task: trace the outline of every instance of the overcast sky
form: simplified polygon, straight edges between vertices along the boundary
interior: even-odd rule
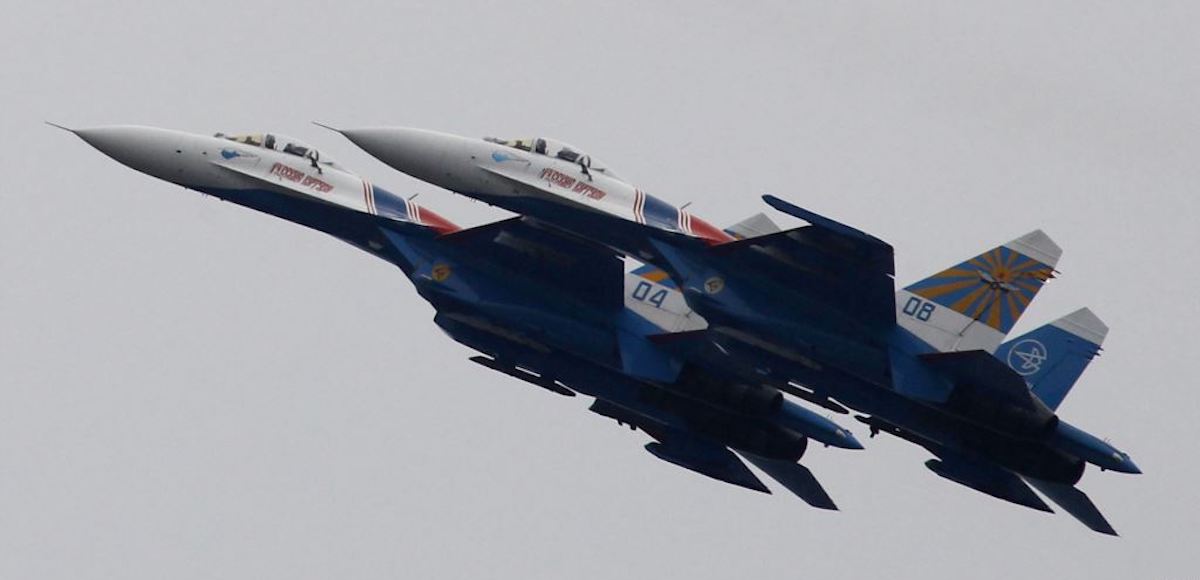
[[[1183,577],[1193,575],[1200,508],[1196,382],[1200,118],[1200,13],[1193,3],[872,3],[562,3],[513,0],[475,5],[441,0],[427,3],[27,2],[9,8],[0,24],[0,165],[0,578],[480,578]],[[346,126],[406,125],[473,135],[552,136],[582,147],[646,190],[724,225],[765,209],[758,196],[769,192],[872,233],[896,246],[897,283],[906,284],[1032,229],[1043,228],[1065,249],[1060,276],[1041,292],[1017,332],[1088,305],[1112,327],[1105,350],[1061,409],[1063,417],[1131,452],[1145,476],[1088,471],[1080,483],[1124,537],[1095,535],[1064,513],[1048,515],[1001,502],[936,477],[921,465],[928,453],[899,439],[867,438],[861,424],[841,418],[869,447],[858,453],[812,447],[805,459],[844,511],[815,511],[785,492],[767,496],[717,482],[656,460],[640,448],[648,438],[585,411],[587,400],[557,397],[466,362],[471,353],[436,330],[430,310],[396,268],[323,235],[138,174],[42,120],[77,126],[135,123],[199,132],[267,130],[294,135],[392,191],[421,194],[420,202],[459,223],[477,225],[505,215],[394,172],[310,120]]]

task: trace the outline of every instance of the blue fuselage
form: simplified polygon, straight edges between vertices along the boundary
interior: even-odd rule
[[[607,288],[583,287],[569,277],[555,276],[553,266],[515,256],[501,248],[484,256],[473,247],[459,247],[421,226],[383,219],[309,200],[287,197],[265,190],[203,190],[207,194],[327,233],[399,266],[411,278],[420,295],[438,311],[434,321],[455,340],[501,362],[505,366],[529,370],[623,410],[627,422],[652,431],[656,425],[687,429],[725,445],[770,457],[795,460],[803,453],[805,437],[788,426],[809,426],[806,422],[832,423],[789,402],[772,418],[689,396],[687,384],[666,385],[633,379],[621,373],[621,362],[616,337],[621,311],[622,270],[619,262],[607,265],[612,274]]]
[[[886,431],[931,449],[935,453],[946,450],[995,462],[1019,473],[1050,481],[1073,483],[1082,476],[1084,462],[1047,445],[1045,440],[1020,437],[972,422],[934,403],[917,400],[896,391],[892,383],[893,357],[912,358],[932,350],[898,325],[867,325],[839,310],[820,298],[820,283],[800,288],[793,280],[770,274],[787,268],[772,267],[769,256],[762,256],[760,263],[748,263],[746,257],[724,258],[717,247],[708,252],[701,241],[652,230],[620,219],[535,198],[467,194],[472,197],[550,223],[642,259],[670,272],[680,285],[690,307],[709,322],[711,331],[722,331],[733,337],[721,350],[709,348],[689,353],[688,362],[731,380],[760,381],[769,376],[776,381],[801,383],[866,415],[873,432]],[[714,293],[704,283],[718,276],[723,287]],[[741,361],[733,362],[729,351],[741,352]]]

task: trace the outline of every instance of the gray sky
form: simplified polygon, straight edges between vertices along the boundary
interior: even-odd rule
[[[1200,503],[1196,456],[1197,248],[1200,50],[1195,3],[921,3],[763,3],[752,10],[726,2],[556,4],[512,0],[494,3],[119,3],[27,2],[7,11],[0,25],[3,184],[0,199],[0,578],[762,577],[1182,577],[1193,574]],[[1040,226],[1065,248],[1060,277],[1042,292],[1017,331],[1088,305],[1112,327],[1105,351],[1061,410],[1066,418],[1131,452],[1145,476],[1088,471],[1081,483],[1124,537],[1094,535],[1065,514],[1046,515],[986,497],[928,473],[923,450],[842,421],[869,444],[863,453],[812,448],[805,459],[844,510],[825,514],[782,492],[769,497],[724,485],[656,460],[639,448],[647,439],[585,411],[586,400],[555,397],[466,362],[470,353],[435,330],[429,309],[395,268],[319,234],[134,173],[70,136],[40,124],[46,119],[75,126],[136,123],[200,132],[270,130],[301,137],[392,191],[423,194],[420,202],[463,224],[479,224],[504,215],[393,172],[309,120],[349,126],[408,125],[474,135],[547,135],[578,144],[645,189],[724,225],[765,208],[757,197],[767,191],[875,234],[895,245],[901,285]]]

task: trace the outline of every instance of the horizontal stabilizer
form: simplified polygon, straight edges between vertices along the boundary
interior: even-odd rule
[[[1118,534],[1085,493],[1077,488],[1069,485],[1044,481],[1027,477],[1027,481],[1053,502],[1092,530],[1107,535],[1117,536]]]
[[[954,455],[942,455],[940,460],[930,460],[925,463],[926,467],[939,476],[994,497],[1037,510],[1047,512],[1052,511],[1040,497],[1015,474],[994,465],[971,460]]]
[[[839,510],[836,505],[823,487],[807,467],[795,462],[765,458],[744,452],[739,452],[743,457],[811,506],[821,509],[832,510]]]
[[[671,432],[663,442],[652,442],[646,445],[645,449],[657,458],[723,482],[769,494],[769,490],[746,466],[738,457],[727,448],[701,440],[682,432]]]

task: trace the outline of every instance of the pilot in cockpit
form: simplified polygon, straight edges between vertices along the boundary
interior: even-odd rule
[[[509,140],[486,136],[483,140],[520,150],[556,158],[580,165],[584,173],[590,178],[591,172],[595,171],[616,179],[620,179],[614,172],[592,157],[565,143],[556,140],[544,138],[510,139]]]
[[[322,160],[318,150],[298,140],[281,135],[269,134],[240,134],[228,135],[224,133],[217,133],[213,136],[239,143],[281,152],[307,159],[311,165],[319,173],[323,173],[323,166],[339,167],[333,160]]]

